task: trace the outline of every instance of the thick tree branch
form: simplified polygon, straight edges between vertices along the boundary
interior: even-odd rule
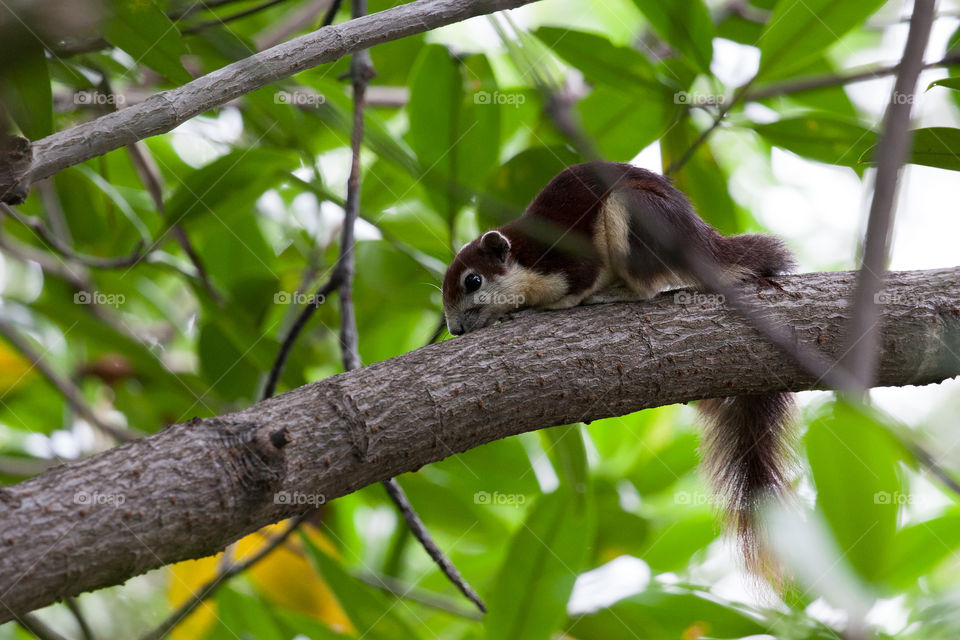
[[[720,306],[683,306],[669,292],[645,303],[604,305],[530,315],[292,390],[236,413],[181,424],[83,460],[62,465],[26,482],[0,489],[0,623],[68,595],[108,586],[167,563],[210,555],[241,536],[302,511],[299,501],[274,499],[283,492],[323,496],[327,501],[490,441],[541,428],[625,414],[645,408],[712,397],[825,387],[824,383],[772,346],[744,319]],[[960,374],[960,267],[886,274],[876,385],[914,385],[935,383]],[[778,278],[785,291],[757,296],[751,283],[740,292],[758,299],[769,319],[789,329],[798,345],[836,361],[845,345],[855,272],[808,274]],[[279,449],[270,436],[283,428],[290,441]]]
[[[25,194],[26,185],[73,165],[151,136],[167,132],[189,119],[257,89],[305,70],[377,44],[424,32],[473,17],[528,4],[536,0],[417,0],[381,12],[323,28],[283,43],[212,72],[174,89],[156,94],[141,104],[120,110],[43,138],[32,145],[33,160],[29,177],[10,175],[0,158],[0,200],[7,201],[9,197]]]

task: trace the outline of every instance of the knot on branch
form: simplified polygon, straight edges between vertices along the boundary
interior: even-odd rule
[[[286,428],[275,429],[249,422],[236,423],[219,420],[213,420],[211,425],[217,432],[222,444],[221,457],[230,482],[240,489],[240,500],[246,503],[259,503],[279,487],[285,474],[285,460],[284,447],[293,439]]]
[[[4,134],[0,138],[0,201],[14,205],[24,202],[29,193],[30,180],[29,173],[33,158],[33,151],[31,141],[21,136]]]

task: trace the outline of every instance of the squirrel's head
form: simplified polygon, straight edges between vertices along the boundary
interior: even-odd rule
[[[514,290],[509,274],[517,267],[511,263],[511,242],[500,230],[491,230],[464,246],[448,267],[443,282],[443,304],[448,329],[452,335],[460,335],[493,324],[509,312],[524,306],[523,292]]]

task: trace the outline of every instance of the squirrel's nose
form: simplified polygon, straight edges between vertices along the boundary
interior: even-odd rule
[[[457,325],[452,324],[448,326],[448,330],[449,330],[451,334],[457,336],[462,335],[466,332],[462,323],[455,324]]]

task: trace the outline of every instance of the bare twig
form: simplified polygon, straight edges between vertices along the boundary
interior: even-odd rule
[[[821,75],[795,79],[781,83],[768,85],[750,92],[744,97],[744,101],[758,101],[771,97],[836,86],[851,84],[871,80],[898,73],[902,65],[898,64],[880,67],[872,67],[861,70],[855,70],[844,73]],[[960,64],[960,54],[956,53],[945,56],[940,60],[922,64],[923,69]]]
[[[233,21],[241,19],[260,12],[282,3],[287,0],[268,0],[268,1],[256,6],[250,8],[224,17],[220,17],[185,28],[180,30],[183,35],[192,35],[213,27],[221,26]]]
[[[95,637],[77,601],[74,597],[65,597],[64,602],[73,615],[79,627],[84,640],[95,640]]]
[[[879,292],[888,257],[894,202],[901,167],[908,157],[912,136],[909,127],[913,98],[932,24],[935,0],[915,0],[908,36],[892,95],[887,107],[883,133],[876,150],[877,170],[874,181],[874,190],[863,248],[862,264],[858,277],[849,332],[847,336],[849,348],[841,360],[842,365],[854,376],[847,390],[854,393],[862,392],[869,388],[874,377],[878,355],[877,342],[879,338],[877,302],[875,298]]]
[[[670,176],[680,170],[692,157],[696,151],[710,136],[719,126],[729,111],[745,97],[753,81],[751,80],[737,89],[737,90],[729,101],[725,101],[716,115],[710,127],[703,131],[697,139],[688,147],[680,158],[672,162],[666,169],[663,174]]]
[[[99,269],[117,269],[132,266],[144,258],[147,254],[143,252],[143,242],[139,241],[132,252],[127,256],[112,258],[103,258],[81,254],[75,251],[48,228],[40,219],[24,216],[19,213],[7,204],[0,203],[0,211],[21,224],[31,229],[36,235],[66,258],[92,268]]]
[[[273,396],[278,382],[286,363],[293,345],[314,312],[319,306],[338,286],[340,277],[338,268],[336,264],[329,279],[317,289],[311,300],[300,312],[291,327],[287,330],[276,358],[271,368],[261,398],[265,399]]]
[[[159,170],[145,146],[141,141],[127,147],[132,162],[141,180],[150,194],[157,211],[161,216],[165,216],[165,204],[163,196],[163,181]],[[199,255],[191,243],[183,226],[178,223],[171,228],[171,232],[178,243],[196,270],[198,279],[213,301],[219,304],[221,300],[213,286],[206,270]]]
[[[308,3],[289,13],[280,21],[256,36],[255,43],[258,50],[262,50],[273,46],[285,40],[295,33],[302,31],[313,24],[317,15],[330,7],[332,0],[311,0]]]
[[[172,21],[176,21],[184,19],[202,11],[209,11],[216,8],[237,2],[242,0],[201,0],[196,2],[192,2],[180,9],[176,9],[169,12],[168,16]]]
[[[4,319],[0,318],[0,334],[24,356],[61,394],[76,413],[97,429],[121,442],[125,442],[135,439],[144,434],[106,423],[100,419],[84,400],[81,391],[67,378],[62,376],[49,365],[41,354]]]
[[[52,467],[62,463],[62,460],[56,460],[33,458],[20,457],[7,455],[0,455],[0,474],[16,477],[30,477],[43,472]]]
[[[483,621],[483,615],[472,609],[463,608],[449,598],[436,593],[420,589],[388,575],[363,573],[354,574],[355,578],[371,586],[401,598],[412,601],[431,608],[474,621]]]
[[[80,264],[63,260],[48,252],[28,244],[20,243],[0,231],[0,250],[21,261],[37,263],[44,272],[61,278],[76,288],[81,289],[89,285],[86,268]]]
[[[330,5],[326,13],[322,22],[321,27],[325,27],[330,25],[333,23],[334,19],[342,4],[342,0],[333,0]]]
[[[140,637],[140,640],[160,640],[168,634],[201,604],[208,599],[225,583],[233,577],[245,571],[283,544],[314,511],[309,511],[292,519],[284,530],[248,558],[238,563],[229,564],[213,578],[205,584],[156,627]]]
[[[26,614],[17,619],[17,623],[24,629],[33,634],[40,640],[66,640],[66,638],[54,630],[34,614]]]
[[[461,592],[468,599],[484,614],[487,610],[483,600],[462,576],[456,567],[436,544],[426,527],[414,509],[397,481],[393,478],[382,483],[391,499],[399,508],[412,533],[445,575]]]

